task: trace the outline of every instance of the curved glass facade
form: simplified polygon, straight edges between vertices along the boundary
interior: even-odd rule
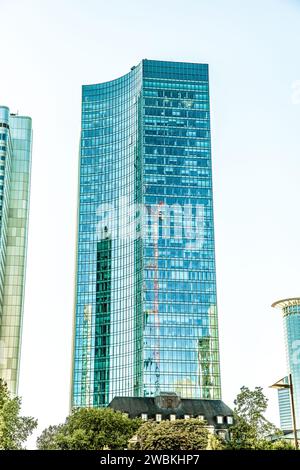
[[[82,126],[80,162],[75,329],[72,406],[102,406],[108,404],[114,396],[154,396],[162,392],[175,391],[183,397],[219,399],[221,395],[219,361],[215,265],[208,78],[208,66],[204,64],[176,63],[144,60],[125,76],[111,82],[83,87],[82,102]]]
[[[282,309],[284,328],[284,334],[286,355],[288,374],[292,374],[296,421],[297,429],[300,430],[300,298],[291,298],[277,301],[271,306]],[[290,393],[288,389],[278,390],[279,402],[280,420],[281,428],[284,430],[292,430],[292,421],[290,397]],[[285,383],[289,383],[287,376],[284,380]]]
[[[126,229],[127,221],[122,219],[122,212],[125,206],[132,204],[141,196],[140,166],[141,158],[141,144],[139,140],[139,118],[142,82],[139,67],[118,80],[102,84],[83,87],[82,102],[82,127],[80,169],[80,197],[78,241],[78,259],[76,313],[76,325],[74,379],[74,405],[79,406],[99,406],[107,404],[114,395],[133,395],[140,371],[137,367],[138,358],[141,353],[141,337],[138,346],[137,329],[137,317],[141,311],[141,282],[140,265],[142,261],[136,241],[121,235],[121,231]]]
[[[294,394],[297,429],[300,429],[300,299],[297,305],[289,305],[283,308],[284,326],[285,344],[288,369],[292,375]]]

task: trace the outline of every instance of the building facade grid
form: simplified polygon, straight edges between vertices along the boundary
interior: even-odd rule
[[[23,317],[28,225],[30,192],[31,159],[32,143],[32,118],[10,114],[8,107],[0,107],[0,376],[6,381],[11,392],[16,393],[18,388],[18,384]]]
[[[82,126],[80,160],[75,326],[72,406],[103,406],[108,404],[114,396],[154,396],[162,392],[173,391],[187,398],[221,399],[219,356],[213,210],[208,66],[204,64],[176,63],[144,60],[125,76],[111,82],[83,87],[82,102]]]

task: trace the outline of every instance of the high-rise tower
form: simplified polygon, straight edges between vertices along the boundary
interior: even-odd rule
[[[144,60],[126,75],[110,82],[84,86],[82,92],[82,125],[80,159],[75,323],[72,406],[102,406],[108,404],[114,396],[154,396],[162,392],[176,392],[185,398],[219,399],[221,395],[219,361],[211,156],[208,65],[204,64]]]
[[[17,393],[21,342],[25,279],[30,186],[31,157],[32,137],[32,127],[31,118],[10,114],[8,107],[0,106],[0,377],[6,381],[11,392]]]
[[[287,366],[287,370],[292,380],[293,393],[295,410],[295,422],[297,429],[300,429],[300,298],[297,297],[280,300],[272,304],[272,307],[281,309],[283,317],[285,346]],[[292,430],[293,425],[292,418],[292,411],[290,395],[290,391],[288,388],[278,389],[279,408],[280,416],[280,423],[281,429],[285,431]],[[289,384],[288,377],[284,377],[283,383]]]

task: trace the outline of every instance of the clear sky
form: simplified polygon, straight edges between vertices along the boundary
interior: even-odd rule
[[[74,283],[78,153],[79,149],[81,85],[114,79],[126,73],[143,58],[210,63],[217,273],[223,398],[230,406],[242,385],[263,386],[270,400],[268,415],[278,425],[277,395],[267,387],[286,373],[282,323],[279,312],[269,306],[280,297],[299,296],[300,251],[299,186],[300,158],[300,93],[295,93],[300,87],[300,1],[296,0],[167,0],[0,0],[1,46],[0,104],[9,106],[12,111],[33,117],[34,135],[31,204],[26,294],[20,387],[24,412],[39,418],[40,428],[63,421],[68,412],[69,400]]]

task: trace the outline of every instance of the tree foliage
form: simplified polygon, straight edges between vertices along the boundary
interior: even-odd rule
[[[295,447],[291,444],[293,443],[286,441],[288,440],[280,439],[275,441],[272,444],[271,450],[295,450]]]
[[[63,428],[64,425],[51,425],[43,431],[41,435],[37,440],[37,446],[39,450],[57,450],[58,446],[56,441],[56,437]]]
[[[20,416],[21,404],[21,399],[17,397],[12,398],[8,390],[7,384],[0,378],[0,450],[21,450],[23,444],[28,438],[37,426],[37,420],[31,417],[24,417]]]
[[[264,415],[267,408],[268,400],[263,393],[262,388],[257,386],[253,391],[244,386],[241,389],[235,401],[234,416],[234,424],[231,428],[231,439],[227,446],[231,449],[255,449],[268,450],[284,447],[288,449],[289,445],[281,441],[276,444],[270,440],[271,436],[279,436],[283,433],[266,419]]]
[[[38,449],[43,450],[98,450],[107,449],[118,450],[126,448],[129,440],[136,432],[141,423],[140,419],[130,419],[120,412],[107,408],[84,408],[75,410],[67,418],[64,424],[57,426],[51,426],[43,431],[37,442]]]
[[[280,438],[281,432],[264,417],[268,401],[259,386],[252,390],[243,386],[235,401],[234,418],[234,424],[230,429],[232,441],[226,442],[209,432],[205,422],[195,419],[169,421],[165,420],[159,423],[152,421],[143,422],[139,419],[131,419],[120,412],[107,408],[84,408],[74,410],[67,418],[64,424],[49,427],[43,431],[37,442],[38,450],[100,450],[104,449],[119,450],[128,448],[134,450],[213,450],[228,449],[237,450],[241,449],[282,450],[292,449],[292,445]],[[279,440],[272,442],[270,436],[278,436]]]
[[[222,448],[221,441],[215,436],[211,436],[205,427],[205,423],[196,419],[189,419],[187,420],[182,420],[170,421],[166,420],[159,423],[152,421],[145,422],[139,429],[136,436],[136,441],[130,444],[130,449],[135,450],[201,450]]]

